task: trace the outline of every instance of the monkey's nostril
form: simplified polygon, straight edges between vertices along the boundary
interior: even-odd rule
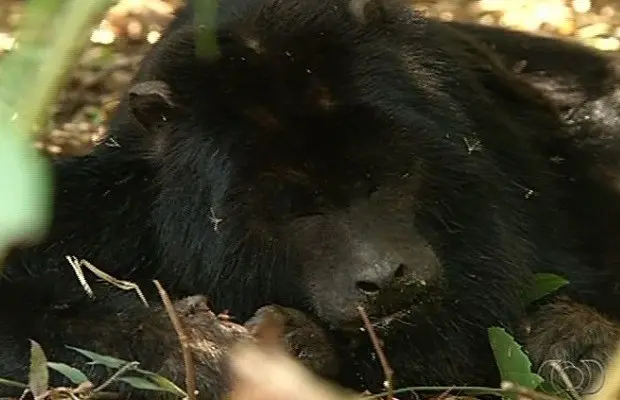
[[[399,264],[399,265],[394,273],[394,278],[397,279],[404,277],[405,273],[405,265],[403,264]]]
[[[365,281],[360,281],[356,283],[356,285],[357,289],[367,295],[371,295],[376,294],[380,291],[380,287],[376,284],[371,282]]]

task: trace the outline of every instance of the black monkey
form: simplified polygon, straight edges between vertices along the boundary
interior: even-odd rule
[[[502,28],[461,22],[449,22],[451,26],[485,44],[500,57],[507,67],[513,69],[520,78],[533,85],[547,96],[559,110],[575,145],[582,150],[583,155],[601,176],[603,180],[614,185],[620,171],[618,152],[620,148],[620,79],[619,71],[620,61],[617,52],[604,52],[584,45],[572,40],[552,37]]]
[[[588,206],[574,208],[588,224],[583,228],[587,235],[595,235],[599,240],[590,242],[587,252],[593,257],[593,264],[603,265],[611,275],[613,284],[617,286],[620,256],[617,240],[619,234],[617,205],[620,200],[620,93],[619,58],[617,53],[600,51],[571,40],[502,28],[461,22],[448,22],[451,26],[482,44],[498,55],[505,66],[514,71],[519,78],[535,87],[554,104],[561,116],[573,161],[585,166],[585,173],[604,195],[592,196]],[[590,307],[564,301],[558,301],[544,306],[531,317],[531,334],[523,339],[532,358],[540,363],[547,359],[567,359],[577,361],[579,357],[600,360],[606,360],[618,339],[619,326]],[[604,307],[614,314],[618,304],[612,300]],[[592,344],[592,351],[578,354]],[[556,162],[563,162],[563,158],[556,158]]]
[[[595,311],[610,320],[618,316],[613,271],[597,251],[608,232],[601,219],[589,220],[594,213],[608,216],[604,224],[618,223],[609,188],[592,178],[556,106],[545,93],[513,72],[486,46],[448,23],[419,16],[403,3],[389,0],[230,0],[219,3],[217,30],[219,55],[197,54],[195,36],[212,28],[193,24],[191,9],[186,9],[148,56],[109,128],[120,147],[100,147],[85,157],[54,162],[57,183],[53,229],[44,243],[12,253],[0,284],[0,377],[25,379],[29,337],[41,343],[55,361],[71,362],[77,357],[63,345],[67,344],[142,362],[143,367],[161,371],[181,382],[183,368],[176,338],[161,307],[145,308],[134,294],[93,283],[96,299],[88,298],[65,259],[66,253],[85,259],[117,277],[137,282],[156,305],[151,279],[157,278],[177,300],[176,307],[195,338],[201,398],[218,398],[227,389],[226,348],[248,334],[227,325],[212,325],[215,317],[204,308],[204,294],[215,311],[227,309],[241,321],[256,321],[270,304],[301,311],[304,318],[287,309],[267,309],[290,318],[292,335],[313,324],[325,332],[342,369],[319,371],[354,389],[382,390],[382,372],[369,341],[359,330],[361,323],[356,305],[362,305],[373,321],[396,374],[396,385],[497,384],[497,375],[486,333],[489,326],[500,326],[517,335],[525,321],[535,322],[530,338],[554,341],[558,323],[541,318],[538,310],[527,310],[522,298],[536,272],[553,272],[568,277],[570,285],[541,307],[564,316],[563,306]],[[605,355],[613,339],[607,324],[597,324],[583,350]],[[313,351],[313,343],[299,339],[291,347],[301,354]],[[584,352],[557,350],[550,356],[582,357]],[[584,213],[594,203],[599,209]]]

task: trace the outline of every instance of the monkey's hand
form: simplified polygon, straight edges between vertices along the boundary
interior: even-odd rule
[[[250,343],[256,342],[246,328],[214,313],[208,306],[206,300],[203,296],[191,296],[174,302],[174,310],[183,328],[192,358],[192,369],[194,370],[199,399],[219,399],[230,390],[230,368],[228,359],[229,351],[234,345],[246,341]],[[145,335],[141,344],[141,348],[150,348],[153,353],[161,352],[164,356],[162,365],[158,373],[170,379],[181,387],[185,387],[186,370],[183,347],[164,308],[158,310],[148,324],[144,326]],[[168,397],[164,394],[157,397]],[[170,396],[171,399],[179,396]]]
[[[560,298],[543,306],[533,314],[529,315],[524,327],[525,333],[523,342],[537,372],[555,389],[566,390],[566,377],[580,396],[599,390],[604,381],[603,370],[613,355],[620,337],[620,326],[588,306],[574,302],[566,298]]]
[[[288,353],[298,359],[301,363],[314,372],[323,377],[334,377],[339,370],[338,359],[326,332],[312,318],[300,311],[275,305],[261,307],[244,325],[259,342],[263,342],[281,345]]]

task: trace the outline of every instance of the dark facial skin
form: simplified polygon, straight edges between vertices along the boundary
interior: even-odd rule
[[[344,325],[359,325],[361,321],[357,307],[361,305],[372,318],[388,318],[396,313],[410,310],[414,302],[423,300],[441,280],[441,267],[439,259],[427,240],[420,235],[412,218],[415,214],[416,182],[404,173],[380,187],[373,187],[368,196],[359,198],[345,210],[335,210],[296,219],[287,227],[291,241],[291,249],[299,255],[303,272],[303,281],[307,282],[312,298],[312,306],[318,316],[336,327]]]

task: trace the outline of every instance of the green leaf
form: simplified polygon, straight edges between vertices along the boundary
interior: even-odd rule
[[[564,286],[570,282],[563,277],[550,273],[540,273],[535,275],[535,281],[533,287],[524,294],[524,299],[527,305],[535,301],[540,299]]]
[[[170,391],[165,388],[159,386],[154,382],[146,378],[131,376],[126,376],[122,377],[118,377],[117,381],[122,381],[137,389],[157,391],[166,392]]]
[[[74,383],[78,385],[89,380],[87,377],[82,371],[68,365],[62,363],[48,362],[47,365],[50,368],[58,372],[69,379]]]
[[[24,389],[28,388],[28,385],[23,383],[10,380],[2,378],[0,378],[0,385],[15,387],[19,388]]]
[[[169,392],[178,394],[183,397],[187,397],[187,393],[172,382],[166,378],[162,376],[147,370],[137,369],[135,372],[142,374],[146,376],[160,387],[164,389]]]
[[[46,159],[33,147],[29,137],[23,132],[18,131],[17,126],[5,120],[0,122],[0,257],[7,252],[10,246],[23,241],[34,241],[43,237],[51,221],[52,181],[48,163]]]
[[[29,372],[29,381],[28,385],[30,390],[35,398],[40,396],[48,390],[49,384],[49,374],[48,372],[46,355],[41,347],[37,342],[30,340],[31,344],[31,350]]]
[[[201,57],[213,59],[220,57],[220,52],[217,40],[216,30],[217,25],[215,21],[217,13],[217,0],[203,0],[196,3],[194,17],[195,26],[198,27],[196,41],[197,55]]]
[[[110,368],[116,369],[120,368],[129,363],[128,361],[127,361],[109,356],[101,355],[100,354],[85,350],[70,346],[65,346],[68,348],[78,352],[93,361],[89,364],[98,364],[106,366]]]
[[[488,333],[491,346],[502,380],[512,382],[517,385],[531,389],[536,389],[544,380],[538,374],[531,372],[531,362],[520,346],[511,335],[506,332],[503,328],[497,327],[492,327],[488,329]]]
[[[26,8],[17,34],[20,45],[18,49],[2,56],[0,64],[0,263],[7,254],[10,246],[20,242],[38,240],[46,233],[51,221],[52,182],[50,169],[46,158],[32,146],[32,133],[47,125],[51,112],[50,107],[68,78],[71,67],[88,42],[89,32],[98,19],[115,1],[111,0],[85,1],[31,0],[25,3]]]

